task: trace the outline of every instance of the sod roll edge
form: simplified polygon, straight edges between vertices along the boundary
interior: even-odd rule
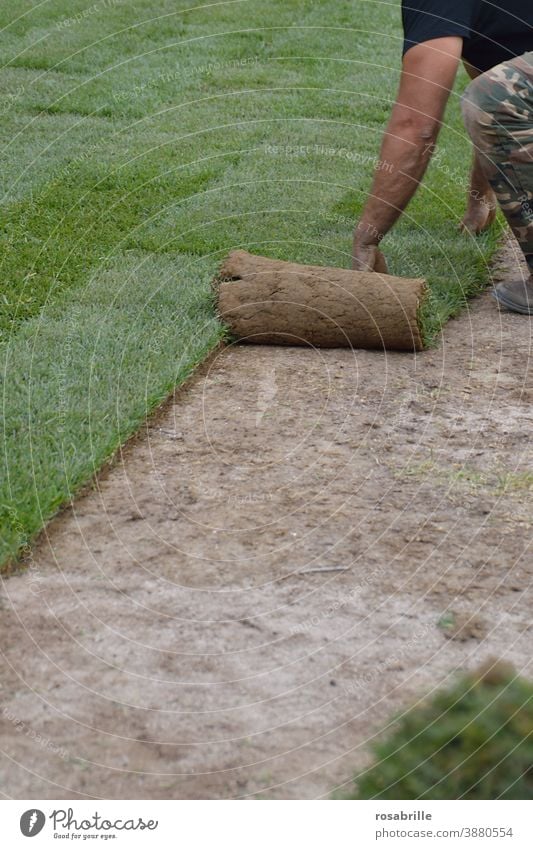
[[[425,279],[395,277],[388,274],[361,272],[340,268],[304,265],[253,255],[243,250],[234,250],[226,258],[214,283],[218,313],[234,338],[242,342],[257,344],[290,345],[306,345],[329,348],[344,347],[406,351],[420,351],[425,347],[420,320],[420,308],[428,293]]]

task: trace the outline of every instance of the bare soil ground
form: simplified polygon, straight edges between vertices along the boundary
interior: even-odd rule
[[[368,744],[393,714],[491,656],[510,658],[525,673],[533,674],[531,655],[532,423],[531,320],[499,311],[488,293],[445,329],[440,347],[415,356],[355,351],[229,347],[215,355],[126,449],[112,470],[47,528],[23,572],[3,580],[0,643],[2,649],[0,731],[2,794],[15,798],[313,798],[327,796],[368,764]]]

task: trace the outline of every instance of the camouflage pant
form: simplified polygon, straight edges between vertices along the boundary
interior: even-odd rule
[[[482,168],[495,193],[500,206],[525,255],[529,268],[533,273],[533,53],[527,53],[522,56],[497,66],[473,80],[464,93],[462,103],[465,125],[478,153]]]

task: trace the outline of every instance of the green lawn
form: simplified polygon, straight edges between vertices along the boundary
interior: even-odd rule
[[[181,0],[52,0],[42,3],[19,0],[0,5],[2,193],[0,327],[3,438],[0,492],[0,563],[24,549],[46,521],[217,343],[224,333],[214,317],[209,283],[222,256],[235,245],[283,259],[348,266],[352,227],[369,186],[383,128],[398,79],[401,44],[398,3],[373,0],[269,0],[237,0],[192,8]],[[472,241],[455,231],[463,210],[470,153],[454,96],[440,144],[441,154],[401,224],[383,245],[393,273],[427,276],[433,292],[426,327],[429,340],[486,278],[486,263],[494,248],[495,234]]]

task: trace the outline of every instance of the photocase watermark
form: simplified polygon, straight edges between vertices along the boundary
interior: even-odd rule
[[[301,145],[294,144],[276,145],[266,143],[264,147],[264,152],[269,155],[276,156],[298,157],[313,156],[335,157],[342,158],[361,165],[369,165],[376,171],[384,171],[388,173],[394,173],[394,165],[386,160],[382,160],[372,155],[363,153],[343,147],[338,148],[321,144]]]
[[[38,809],[29,809],[20,817],[20,830],[25,837],[33,837],[40,833],[44,826],[46,821],[45,813]]]
[[[526,192],[517,198],[521,205],[521,213],[524,218],[529,224],[533,222],[533,211],[530,200]]]
[[[159,824],[157,820],[145,820],[141,817],[129,818],[122,818],[112,821],[96,812],[90,817],[76,819],[73,808],[63,809],[54,810],[49,817],[52,821],[54,831],[62,829],[74,837],[76,831],[89,832],[135,831],[156,830]]]
[[[344,227],[350,228],[356,233],[367,236],[370,235],[378,244],[385,238],[385,234],[381,233],[374,225],[360,221],[356,221],[355,211],[353,218],[341,214],[326,212],[321,215],[321,219],[328,223],[337,224]],[[418,278],[425,278],[427,273],[421,267],[413,258],[412,251],[410,252],[406,246],[402,244],[395,244],[391,240],[390,247],[391,253],[393,253],[395,262],[398,262],[401,266],[403,276],[409,275]]]
[[[2,711],[2,716],[10,722],[19,734],[24,735],[43,748],[57,755],[64,760],[68,760],[69,756],[68,752],[62,747],[58,746],[48,737],[43,736],[30,727],[30,726],[18,717],[5,706]]]
[[[252,492],[230,493],[225,489],[210,488],[202,491],[203,496],[208,500],[221,500],[229,504],[237,505],[256,504],[266,503],[272,501],[273,497],[272,493],[266,492]]]
[[[50,176],[50,180],[32,194],[31,198],[26,207],[26,210],[21,219],[21,226],[29,226],[29,218],[35,214],[36,207],[40,204],[46,203],[53,194],[55,190],[61,188],[63,180],[71,174],[77,166],[91,161],[96,154],[103,150],[109,149],[110,141],[113,141],[114,137],[104,136],[97,141],[89,144],[82,151],[82,152],[70,157],[67,162]],[[9,199],[9,191],[8,190],[3,199]],[[38,118],[45,114],[41,112]],[[95,186],[97,181],[95,178]]]
[[[11,109],[25,92],[26,90],[25,86],[21,85],[13,91],[6,93],[0,103],[0,115],[4,115]]]
[[[129,0],[97,0],[99,1],[72,16],[59,20],[56,25],[58,29],[70,28],[71,27],[82,22],[93,15],[114,7],[128,4]]]
[[[422,642],[426,640],[430,634],[436,630],[434,624],[428,624],[418,627],[410,638],[404,642],[399,648],[388,655],[386,660],[373,666],[367,671],[358,676],[355,680],[343,685],[342,689],[345,696],[356,697],[360,697],[367,686],[382,676],[393,668],[395,664],[409,656],[413,650]]]
[[[491,211],[495,210],[498,205],[496,201],[489,201],[476,189],[472,188],[469,179],[465,177],[463,173],[452,167],[443,161],[444,152],[442,148],[437,148],[436,143],[426,144],[423,154],[431,156],[431,162],[439,171],[447,176],[457,185],[461,187],[466,191],[467,195]]]
[[[33,558],[33,550],[30,544],[28,535],[20,519],[17,511],[13,505],[3,505],[0,511],[3,524],[11,529],[16,535],[18,539],[18,544],[17,553],[19,558],[27,567],[24,573],[24,579],[28,584],[29,590],[33,595],[38,596],[44,589],[43,584],[44,578],[40,570],[36,565]]]
[[[370,223],[365,223],[361,221],[356,221],[356,216],[355,211],[353,218],[340,214],[330,212],[326,212],[321,215],[321,219],[326,222],[348,227],[354,232],[368,236],[369,235],[378,242],[385,238],[385,234],[380,232],[375,226]]]
[[[424,273],[419,264],[413,259],[412,252],[409,252],[405,246],[401,245],[399,246],[395,246],[395,259],[399,261],[401,264],[402,269],[405,269],[404,273],[404,277],[407,270],[411,276],[418,278],[425,278],[427,273]]]
[[[349,592],[343,594],[319,613],[302,622],[292,626],[290,631],[291,635],[304,634],[308,633],[325,621],[331,619],[341,610],[355,601],[361,592],[363,590],[379,580],[381,576],[388,571],[388,566],[384,565],[362,576],[356,585],[351,588]]]
[[[307,634],[325,621],[332,618],[343,608],[354,601],[360,592],[360,587],[355,587],[345,596],[339,598],[318,614],[316,614],[303,622],[292,626],[290,632],[290,636]]]
[[[175,81],[179,82],[191,77],[200,76],[204,74],[210,74],[219,73],[230,68],[246,67],[261,62],[261,57],[255,56],[236,58],[230,60],[194,65],[186,65],[177,62],[163,71],[150,77],[144,81],[127,88],[114,91],[112,96],[114,101],[119,103],[134,99],[148,90],[161,84],[167,84]]]
[[[54,809],[48,816],[41,809],[31,808],[24,812],[20,818],[20,830],[25,837],[33,837],[40,833],[49,819],[55,838],[78,839],[83,842],[87,839],[96,839],[105,840],[116,839],[121,832],[144,831],[155,831],[158,827],[160,821],[151,819],[147,820],[140,816],[128,817],[122,816],[116,819],[110,819],[96,811],[89,816],[77,816],[73,808],[63,809]]]
[[[18,538],[18,548],[19,556],[25,559],[31,557],[32,551],[27,534],[17,511],[13,505],[2,505],[1,513],[3,522],[11,531],[15,533]]]
[[[30,559],[29,565],[25,573],[25,578],[28,584],[29,590],[34,596],[38,596],[45,590],[44,581],[44,577],[41,572],[32,559]]]

